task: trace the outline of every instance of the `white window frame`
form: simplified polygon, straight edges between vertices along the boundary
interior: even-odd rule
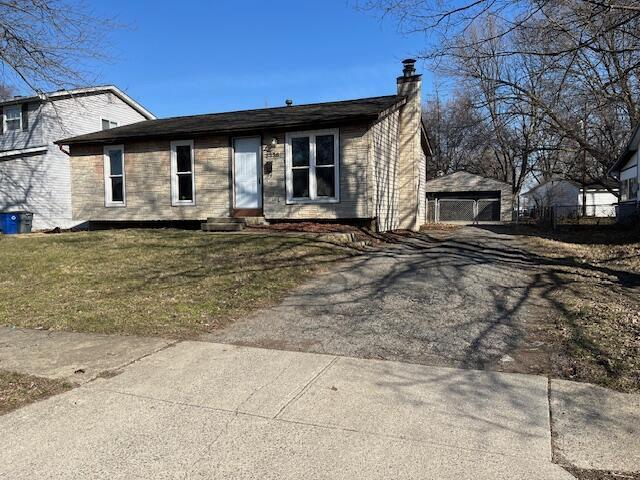
[[[126,207],[126,179],[125,156],[124,145],[110,145],[103,148],[104,181],[105,187],[105,207]],[[112,185],[111,178],[113,177],[110,172],[111,172],[110,157],[107,152],[120,149],[122,161],[122,169],[123,197],[123,201],[112,201]]]
[[[108,122],[109,124],[109,129],[118,127],[118,122],[105,118],[101,118],[100,125],[101,130],[105,130],[103,126],[103,122]]]
[[[287,132],[285,136],[286,193],[288,204],[340,203],[340,191],[339,187],[340,183],[340,144],[339,129],[324,129],[322,130],[317,130],[293,132]],[[335,171],[334,180],[334,197],[317,197],[317,191],[316,168],[316,137],[324,135],[334,135],[334,167]],[[308,137],[310,150],[309,155],[309,197],[293,197],[292,147],[292,138]]]
[[[195,206],[196,204],[195,169],[195,161],[194,140],[182,140],[180,141],[171,141],[171,200],[172,206]],[[192,200],[180,200],[178,197],[178,184],[177,161],[177,146],[189,146],[191,151],[191,165],[192,195]]]
[[[7,132],[12,131],[18,131],[22,130],[23,121],[22,114],[22,105],[11,105],[9,106],[5,106],[3,110],[3,119],[4,123],[3,127],[3,131]],[[18,128],[14,129],[9,129],[8,126],[9,119],[8,118],[8,111],[17,111],[19,116],[12,121],[19,120]]]

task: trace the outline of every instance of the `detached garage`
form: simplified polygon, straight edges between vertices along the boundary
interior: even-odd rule
[[[457,172],[426,181],[427,209],[427,222],[459,223],[488,222],[507,222],[512,220],[513,202],[512,188],[510,184],[465,172]]]

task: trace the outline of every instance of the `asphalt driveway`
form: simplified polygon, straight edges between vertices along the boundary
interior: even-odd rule
[[[397,243],[374,249],[322,275],[295,291],[280,305],[245,318],[210,336],[209,340],[242,345],[402,361],[432,365],[536,373],[548,371],[548,350],[544,342],[532,336],[539,324],[547,322],[555,306],[545,298],[554,286],[554,267],[547,259],[531,253],[512,236],[495,233],[481,228],[467,227],[452,231],[420,234],[409,238],[397,237]]]

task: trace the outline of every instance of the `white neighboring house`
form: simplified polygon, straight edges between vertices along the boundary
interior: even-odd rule
[[[110,85],[65,91],[58,91],[42,96],[18,97],[0,103],[0,212],[23,211],[33,212],[33,230],[57,227],[68,228],[80,224],[83,220],[72,220],[70,157],[52,142],[70,135],[79,135],[155,118],[154,115],[115,86]]]
[[[583,188],[579,183],[564,179],[553,179],[541,183],[521,195],[521,208],[528,209],[547,207],[556,207],[575,208],[576,213],[580,211],[583,204]],[[586,216],[611,217],[615,216],[615,206],[619,199],[601,184],[588,184],[586,188]],[[610,189],[616,191],[616,187]]]
[[[628,144],[616,162],[610,170],[609,174],[619,181],[620,189],[620,200],[618,206],[617,215],[619,220],[623,220],[638,213],[640,204],[640,173],[639,162],[640,156],[638,152],[640,147],[640,123],[635,129]]]

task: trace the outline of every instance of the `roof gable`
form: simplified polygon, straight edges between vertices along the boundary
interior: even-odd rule
[[[510,184],[486,177],[463,171],[459,171],[450,174],[435,178],[426,182],[426,190],[432,192],[441,189],[450,189],[454,185],[458,185],[471,188],[475,186],[483,188],[487,188],[491,187],[499,190],[506,187],[510,187]]]
[[[636,151],[638,151],[640,143],[640,122],[632,130],[632,132],[628,142],[624,149],[616,161],[609,170],[607,174],[614,174],[624,167],[631,158]]]
[[[16,105],[26,103],[53,101],[61,99],[101,94],[106,93],[110,93],[118,97],[126,104],[147,119],[156,119],[155,115],[148,110],[124,92],[114,85],[99,86],[66,90],[61,90],[40,95],[24,96],[18,96],[11,99],[0,102],[0,106],[11,105]]]

